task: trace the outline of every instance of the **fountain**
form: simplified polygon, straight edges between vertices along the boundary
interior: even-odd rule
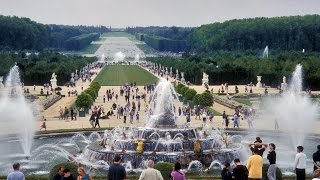
[[[5,82],[5,86],[2,92],[0,104],[0,113],[2,116],[1,121],[7,126],[2,130],[5,134],[9,134],[13,133],[18,135],[20,143],[25,157],[31,156],[30,155],[33,141],[33,137],[35,132],[35,118],[33,114],[33,110],[25,99],[23,90],[21,84],[19,70],[18,66],[14,65],[11,69],[7,77]]]
[[[138,54],[136,54],[134,59],[136,63],[138,63],[140,59],[140,55]]]
[[[124,60],[126,56],[121,52],[116,52],[118,53],[115,53],[114,57],[114,61],[118,63],[119,62],[125,61]]]
[[[264,58],[268,58],[269,54],[268,50],[268,46],[266,46],[263,52],[262,57]]]
[[[102,54],[99,61],[100,62],[102,63],[105,62],[105,56],[106,55]]]
[[[295,69],[292,75],[292,79],[286,92],[284,92],[280,98],[276,98],[272,99],[268,102],[266,113],[267,119],[277,120],[279,125],[280,129],[290,134],[292,148],[295,149],[299,145],[303,145],[306,137],[306,133],[308,133],[313,123],[316,119],[317,113],[317,105],[311,102],[310,98],[306,95],[302,94],[302,67],[299,63]]]
[[[214,159],[221,163],[230,162],[235,158],[239,158],[239,152],[242,147],[240,143],[228,142],[232,138],[223,131],[213,130],[212,127],[207,126],[201,131],[191,126],[190,124],[179,126],[176,120],[177,118],[174,112],[174,101],[178,101],[173,87],[171,83],[165,79],[161,79],[157,86],[153,95],[150,101],[149,112],[152,112],[145,127],[137,127],[123,128],[117,127],[109,132],[105,132],[101,142],[90,143],[84,150],[83,157],[93,162],[100,161],[104,161],[110,164],[115,154],[121,154],[124,163],[131,162],[130,169],[139,169],[145,160],[151,159],[157,162],[174,162],[178,160],[186,169],[190,164],[194,164],[195,160],[201,160],[201,166],[209,166]]]

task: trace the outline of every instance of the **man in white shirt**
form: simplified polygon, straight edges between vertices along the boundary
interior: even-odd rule
[[[304,149],[303,146],[298,146],[297,149],[297,153],[295,157],[294,167],[295,169],[297,180],[305,180],[305,175],[306,163],[306,159],[307,159],[305,154],[303,152]]]
[[[154,164],[154,161],[150,160],[147,163],[147,169],[143,170],[140,176],[139,180],[163,180],[163,178],[160,172],[160,171],[157,170],[153,168]]]
[[[25,176],[24,175],[20,170],[20,164],[18,163],[14,163],[13,166],[14,171],[8,174],[7,179],[8,180],[25,180]]]

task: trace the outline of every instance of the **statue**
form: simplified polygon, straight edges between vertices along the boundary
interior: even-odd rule
[[[52,79],[56,80],[57,76],[55,73],[55,71],[52,75],[51,79]]]
[[[201,153],[202,151],[201,147],[201,143],[199,139],[198,139],[193,142],[194,148],[193,148],[195,153]]]
[[[286,78],[287,77],[283,76],[283,82],[281,84],[281,89],[282,91],[286,91],[288,87],[288,84],[286,82]]]
[[[262,76],[257,76],[257,81],[258,81],[256,85],[256,87],[262,88],[262,85],[261,80]]]
[[[177,68],[176,71],[176,80],[177,80],[181,79],[179,77],[179,72]]]
[[[52,75],[50,82],[53,90],[54,89],[57,87],[57,74],[56,76],[55,71]]]
[[[184,72],[181,72],[181,83],[185,84],[183,83],[185,83]]]
[[[204,72],[203,71],[202,85],[206,87],[206,89],[208,89],[209,83],[209,76]]]
[[[137,139],[135,142],[137,145],[136,151],[138,154],[142,154],[143,152],[144,144],[142,140],[141,139]]]

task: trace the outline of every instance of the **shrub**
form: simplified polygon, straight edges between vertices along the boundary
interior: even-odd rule
[[[171,178],[171,173],[174,165],[173,163],[163,162],[155,164],[154,168],[160,171],[162,176],[165,179],[163,180],[167,180],[171,179],[170,176]]]
[[[201,95],[200,94],[196,94],[193,98],[193,101],[195,105],[200,105],[200,103],[201,99],[200,101]]]
[[[208,106],[212,106],[213,104],[213,98],[212,94],[205,92],[201,94],[199,100],[199,105]]]
[[[97,94],[96,90],[95,90],[90,87],[91,88],[86,89],[84,92],[90,95],[94,101],[96,99],[98,95]]]
[[[186,93],[189,89],[189,88],[185,86],[182,88],[181,88],[180,92],[181,90],[181,95],[185,97]]]
[[[80,93],[82,94],[78,96],[75,103],[77,107],[81,108],[84,107],[89,107],[93,104],[93,100],[91,96],[88,94],[84,92],[82,93]]]
[[[175,87],[176,92],[180,94],[181,94],[181,89],[186,86],[184,86],[184,85],[180,83],[181,84],[179,84],[176,86]]]
[[[267,180],[268,179],[267,174],[269,166],[269,164],[263,164],[262,172],[263,178]],[[276,170],[276,178],[277,180],[281,180],[283,179],[282,177],[282,173],[280,169],[280,168],[277,167]]]
[[[63,163],[57,164],[52,168],[49,174],[49,179],[53,179],[52,178],[57,172],[59,168],[59,167],[63,166],[65,168],[70,170],[72,175],[74,176],[72,177],[77,177],[77,170],[78,166],[77,165],[73,163],[67,162],[68,163]]]
[[[188,89],[185,93],[185,99],[188,100],[192,100],[197,93],[196,90],[192,89]]]
[[[91,86],[89,87],[97,91],[98,92],[101,87],[101,85],[97,82],[93,82],[89,85]]]

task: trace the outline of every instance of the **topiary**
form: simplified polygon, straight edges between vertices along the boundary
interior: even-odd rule
[[[184,96],[186,100],[192,100],[197,93],[196,90],[192,89],[188,89],[184,94],[186,95]]]
[[[201,102],[200,98],[201,100],[201,95],[200,94],[196,94],[193,98],[193,101],[195,105],[200,105],[200,100]]]
[[[92,89],[93,88],[89,88],[84,91],[84,92],[90,95],[94,101],[97,97],[97,93],[96,90]]]
[[[212,106],[213,104],[213,98],[212,94],[205,92],[201,94],[199,98],[199,105],[208,106]]]
[[[267,174],[269,166],[269,164],[263,164],[262,173],[264,179],[267,180],[268,180]],[[277,167],[276,170],[276,179],[278,180],[280,180],[284,179],[282,177],[282,173],[280,169],[280,168]]]
[[[179,84],[176,86],[175,87],[176,92],[180,94],[181,94],[181,89],[186,86],[184,86],[184,85],[180,83],[181,84]]]
[[[93,100],[91,96],[88,94],[84,92],[82,93],[80,93],[82,94],[78,96],[75,103],[77,107],[81,108],[84,107],[89,107],[93,104]]]
[[[158,163],[154,165],[154,169],[156,169],[160,171],[162,176],[164,180],[170,180],[171,178],[171,173],[173,169],[174,165],[173,163],[163,162],[159,163]]]
[[[181,95],[185,97],[186,93],[189,89],[189,88],[185,86],[182,88],[181,88],[180,92],[181,90]]]
[[[69,162],[64,163],[56,164],[50,171],[49,175],[49,179],[53,179],[52,178],[58,171],[61,166],[62,166],[66,169],[69,169],[70,170],[72,175],[74,176],[72,177],[77,177],[77,172],[78,166],[76,164]]]

